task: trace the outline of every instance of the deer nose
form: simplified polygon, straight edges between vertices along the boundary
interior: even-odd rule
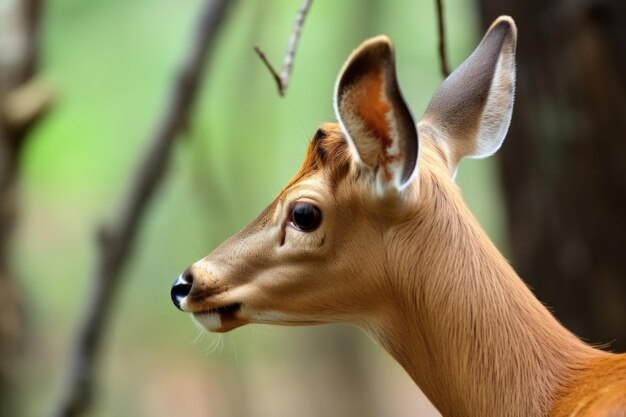
[[[188,269],[179,275],[172,286],[171,291],[171,298],[176,308],[182,311],[181,304],[184,299],[190,292],[192,288],[193,280],[193,274],[190,269]]]

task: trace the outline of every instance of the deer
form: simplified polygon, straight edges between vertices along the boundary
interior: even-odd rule
[[[462,158],[483,158],[494,154],[502,144],[510,124],[515,93],[517,28],[511,16],[497,17],[470,57],[448,76],[434,94],[420,121],[416,123],[398,85],[393,43],[383,35],[365,41],[348,58],[338,76],[334,93],[334,108],[338,122],[322,124],[311,139],[301,168],[272,202],[250,224],[179,275],[170,291],[175,307],[189,314],[209,332],[226,332],[249,323],[297,326],[347,322],[366,331],[398,362],[443,416],[550,416],[555,417],[626,416],[626,355],[608,352],[585,343],[560,324],[546,307],[538,300],[490,240],[465,203],[454,178]]]

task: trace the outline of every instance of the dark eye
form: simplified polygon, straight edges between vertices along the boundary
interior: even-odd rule
[[[290,216],[291,223],[297,228],[303,231],[307,231],[307,232],[315,230],[321,224],[321,212],[317,207],[309,203],[299,202],[301,203],[296,203],[292,206]]]

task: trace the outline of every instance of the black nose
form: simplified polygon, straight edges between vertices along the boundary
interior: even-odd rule
[[[171,297],[172,301],[177,308],[182,311],[180,306],[182,301],[190,292],[192,288],[193,280],[193,276],[189,270],[187,270],[178,277],[175,281],[171,289]]]

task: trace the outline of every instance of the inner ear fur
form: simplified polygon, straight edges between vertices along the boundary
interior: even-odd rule
[[[379,36],[365,42],[353,52],[346,62],[338,78],[335,93],[335,109],[341,125],[360,160],[375,171],[382,170],[384,182],[392,182],[400,188],[409,182],[416,170],[418,150],[418,142],[416,125],[408,107],[403,98],[397,81],[393,45],[387,37]]]
[[[478,158],[489,156],[497,151],[502,144],[510,123],[514,100],[515,84],[515,55],[517,31],[514,21],[509,16],[500,16],[491,26],[478,46],[468,59],[449,76],[435,93],[420,124],[420,131],[429,132],[448,152],[450,168],[454,171],[460,160],[466,156]]]

